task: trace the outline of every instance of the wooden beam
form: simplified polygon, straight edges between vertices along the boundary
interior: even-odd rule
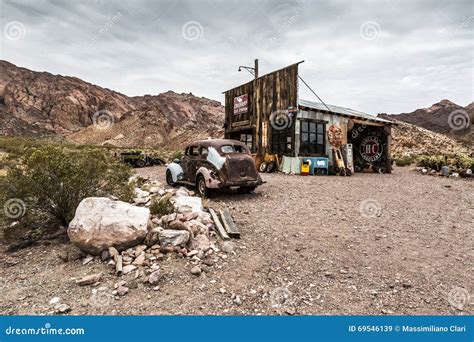
[[[211,208],[209,208],[209,211],[213,219],[218,233],[223,240],[229,240],[230,238],[226,232],[220,221],[218,216],[215,211]]]
[[[227,232],[230,237],[240,239],[240,233],[237,228],[232,218],[228,209],[227,208],[225,209],[220,211],[221,217],[225,228]]]

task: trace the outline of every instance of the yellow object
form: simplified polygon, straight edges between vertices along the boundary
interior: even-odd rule
[[[306,161],[304,161],[303,163],[302,161],[301,168],[301,174],[304,175],[308,175],[310,171],[310,163]]]

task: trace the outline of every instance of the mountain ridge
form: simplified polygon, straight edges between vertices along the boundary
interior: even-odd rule
[[[81,144],[110,145],[120,147],[133,147],[179,149],[193,140],[223,137],[224,107],[218,101],[183,93],[168,91],[157,95],[129,96],[82,80],[72,76],[54,75],[45,71],[39,72],[16,66],[9,62],[0,60],[0,135],[31,137],[54,137]],[[460,152],[465,153],[470,151],[455,139],[463,139],[472,145],[469,134],[472,130],[472,113],[474,109],[474,102],[463,108],[450,100],[444,99],[428,108],[418,109],[411,113],[391,114],[382,113],[378,115],[399,124],[393,126],[393,154],[411,154],[432,153],[450,154]],[[466,112],[471,126],[460,130],[453,130],[448,124],[449,114],[457,111],[463,116]]]
[[[220,102],[202,97],[197,97],[191,94],[180,94],[170,91],[156,95],[135,96],[131,97],[115,91],[92,84],[75,77],[56,75],[46,72],[38,72],[16,66],[9,62],[0,60],[0,135],[27,136],[60,136],[77,143],[112,144],[125,147],[142,145],[147,147],[180,146],[194,137],[204,138],[210,136],[219,136],[223,134],[222,124],[225,112]],[[98,118],[104,123],[109,123],[111,127],[100,127],[96,122]],[[114,138],[122,135],[121,139]]]

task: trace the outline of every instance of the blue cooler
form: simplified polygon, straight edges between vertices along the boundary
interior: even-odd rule
[[[310,175],[319,174],[328,174],[329,166],[329,159],[325,157],[307,157],[302,159],[304,160],[302,161],[310,161]]]

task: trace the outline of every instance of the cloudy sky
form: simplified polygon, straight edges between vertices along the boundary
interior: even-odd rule
[[[0,23],[3,30],[0,57],[19,66],[35,70],[73,76],[130,95],[157,94],[168,90],[187,92],[223,101],[223,91],[250,80],[252,76],[247,71],[237,72],[239,65],[253,65],[254,58],[259,58],[261,74],[301,60],[300,74],[327,103],[349,107],[373,114],[381,112],[398,113],[425,107],[446,98],[464,106],[473,101],[474,7],[472,0],[380,0],[376,1],[356,0],[247,1],[203,0],[188,1],[170,0],[120,0],[14,0],[0,0]],[[300,98],[314,100],[314,96],[301,86]]]

